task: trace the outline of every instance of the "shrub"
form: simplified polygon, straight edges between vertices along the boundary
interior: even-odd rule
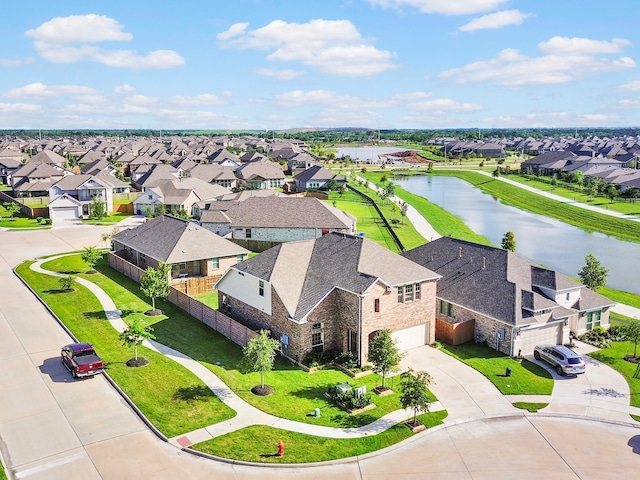
[[[591,345],[595,346],[599,348],[608,348],[610,345],[610,340],[608,337],[608,333],[605,329],[603,332],[596,327],[592,330],[586,332],[579,337],[580,340]]]
[[[371,394],[367,392],[359,397],[356,394],[356,389],[354,388],[344,392],[337,393],[334,389],[330,394],[331,400],[340,407],[350,411],[360,409],[365,407],[371,403]]]
[[[339,364],[348,369],[351,370],[357,367],[357,360],[352,352],[342,352],[334,359],[335,363]]]
[[[51,218],[48,218],[44,219],[44,224],[46,225],[50,225],[52,224],[52,220]]]
[[[38,224],[42,223],[43,219],[43,217],[39,216],[36,219],[37,223],[40,223]]]
[[[341,352],[334,349],[323,351],[311,351],[306,354],[303,360],[303,364],[310,368],[319,367],[330,363],[336,359]]]

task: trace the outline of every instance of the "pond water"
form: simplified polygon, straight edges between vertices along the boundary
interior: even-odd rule
[[[398,185],[410,192],[424,197],[462,219],[467,226],[475,232],[486,237],[495,245],[500,245],[503,235],[508,231],[514,232],[515,236],[517,253],[533,261],[577,278],[579,270],[585,265],[585,254],[592,253],[609,271],[607,286],[612,288],[640,294],[640,284],[636,269],[640,264],[640,244],[622,241],[604,234],[588,232],[554,219],[531,213],[505,205],[501,201],[466,182],[455,177],[437,176],[415,176],[404,180],[393,181]]]

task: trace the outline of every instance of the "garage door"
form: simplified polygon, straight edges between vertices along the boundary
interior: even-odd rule
[[[79,220],[77,216],[77,207],[57,207],[59,208],[54,208],[51,214],[53,224],[60,225],[77,223]]]
[[[392,338],[396,341],[396,345],[399,351],[404,351],[427,344],[428,338],[428,330],[429,322],[412,327],[392,332]]]
[[[520,339],[520,345],[515,344],[514,349],[516,354],[518,349],[521,349],[523,354],[531,353],[536,345],[554,345],[562,341],[562,332],[563,324],[555,324],[553,325],[524,330],[521,330]]]

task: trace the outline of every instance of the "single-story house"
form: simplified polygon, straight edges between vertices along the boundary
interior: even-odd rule
[[[433,342],[435,334],[435,290],[439,275],[365,238],[337,233],[330,233],[313,240],[283,243],[230,268],[216,284],[219,294],[219,307],[228,315],[252,329],[269,329],[274,337],[280,340],[283,354],[292,360],[302,361],[309,352],[333,349],[352,352],[361,365],[367,362],[370,339],[383,329],[391,329],[399,350],[403,351]]]
[[[294,178],[294,183],[297,191],[304,191],[308,189],[326,189],[332,181],[338,184],[343,184],[346,182],[346,178],[342,175],[336,174],[332,171],[319,165],[314,165],[299,173]]]
[[[597,326],[607,327],[609,323],[609,312],[614,303],[605,297],[589,289],[565,275],[542,267],[511,251],[447,237],[443,237],[401,254],[402,256],[432,270],[442,276],[437,285],[437,339],[454,345],[473,340],[485,342],[491,347],[508,355],[531,353],[536,345],[569,343],[570,332],[580,334]]]
[[[205,229],[190,221],[166,215],[162,215],[133,228],[119,232],[112,237],[113,250],[117,255],[140,268],[145,269],[150,266],[156,268],[160,260],[172,266],[172,279],[198,276],[203,277],[208,276],[213,277],[220,276],[226,269],[247,258],[250,251]]]

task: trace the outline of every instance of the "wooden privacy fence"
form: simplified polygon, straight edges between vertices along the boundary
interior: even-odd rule
[[[256,337],[258,333],[220,312],[208,306],[187,294],[172,286],[167,300],[180,308],[211,328],[218,332],[238,345],[244,348],[252,338]],[[145,273],[144,270],[134,265],[120,257],[113,252],[109,252],[108,257],[108,263],[110,267],[139,283],[141,276]]]

